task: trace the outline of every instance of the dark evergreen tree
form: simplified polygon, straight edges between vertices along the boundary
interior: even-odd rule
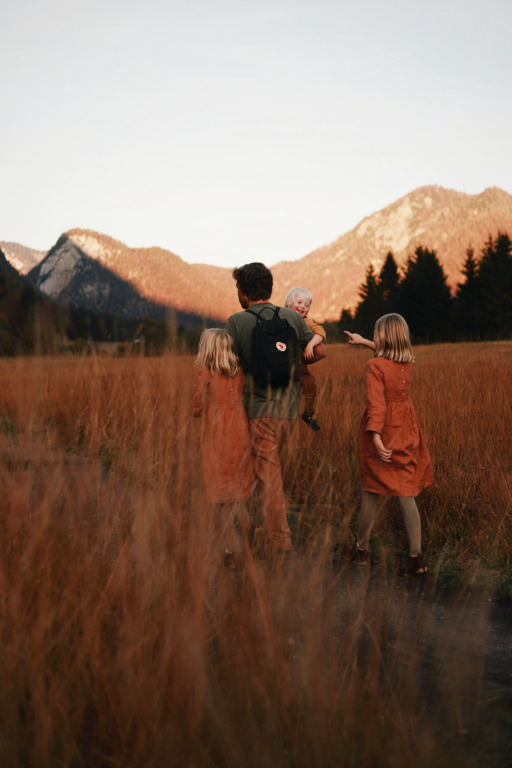
[[[354,316],[351,310],[344,307],[341,312],[340,319],[338,324],[339,326],[340,332],[346,331],[355,332],[356,328]]]
[[[474,255],[473,249],[469,248],[466,253],[466,258],[462,270],[465,280],[457,285],[454,307],[454,324],[457,337],[463,340],[475,340],[481,337],[482,329],[480,283],[478,269],[478,262]]]
[[[479,264],[478,273],[481,295],[482,323],[485,336],[493,338],[509,338],[512,333],[512,242],[507,234],[499,233],[495,239],[490,236],[488,242],[483,250]]]
[[[363,335],[372,338],[374,326],[375,322],[381,314],[380,311],[382,304],[382,295],[378,279],[375,273],[373,265],[371,263],[366,272],[366,277],[365,282],[360,288],[359,294],[361,300],[357,306],[354,317],[356,330]]]
[[[434,341],[445,340],[451,337],[450,319],[452,300],[445,273],[437,258],[435,252],[419,246],[416,250],[414,256],[408,258],[404,277],[400,285],[398,304],[398,310],[405,318],[416,341]]]
[[[381,294],[381,304],[379,316],[397,311],[400,282],[400,277],[398,268],[392,252],[388,252],[378,277],[378,282]]]

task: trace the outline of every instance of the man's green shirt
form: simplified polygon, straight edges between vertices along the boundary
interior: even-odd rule
[[[300,381],[294,382],[285,388],[263,388],[258,386],[253,379],[251,367],[252,351],[252,333],[257,321],[256,317],[245,310],[231,316],[228,320],[225,327],[233,338],[235,351],[238,356],[246,378],[243,393],[243,402],[248,418],[270,417],[275,418],[294,419],[298,417],[301,386]],[[296,331],[300,347],[304,349],[307,344],[313,337],[313,333],[302,318],[296,311],[282,306],[279,310],[279,316],[287,319]],[[251,305],[250,309],[258,313],[262,312],[265,319],[270,319],[276,306],[268,301]]]

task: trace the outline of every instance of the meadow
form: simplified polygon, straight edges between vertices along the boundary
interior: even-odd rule
[[[355,440],[364,402],[363,369],[369,352],[344,345],[328,347],[328,358],[317,366],[320,434],[297,424],[297,440],[282,457],[294,551],[287,562],[276,561],[244,544],[236,568],[224,568],[219,527],[204,503],[199,462],[201,421],[191,417],[190,396],[194,373],[191,356],[107,358],[100,356],[0,360],[0,648],[0,764],[4,767],[109,766],[292,767],[484,766],[500,749],[500,723],[494,722],[483,680],[483,660],[493,601],[510,599],[512,483],[512,342],[417,347],[412,396],[434,464],[435,483],[417,498],[424,525],[424,554],[430,569],[427,579],[410,581],[399,575],[408,548],[398,508],[390,500],[380,514],[372,542],[374,562],[367,570],[345,564],[336,554],[340,546],[353,542],[359,493]],[[248,510],[257,522],[260,514],[256,492]]]

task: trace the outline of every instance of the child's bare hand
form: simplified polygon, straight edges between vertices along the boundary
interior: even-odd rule
[[[314,345],[310,341],[305,348],[303,354],[306,361],[310,360],[314,358]]]
[[[392,451],[384,446],[382,439],[380,434],[374,432],[373,437],[373,443],[381,460],[387,463],[391,462]]]
[[[354,333],[347,331],[343,331],[343,333],[347,335],[348,339],[348,342],[355,345],[360,344],[364,344],[366,340],[366,339],[359,334],[358,333]]]

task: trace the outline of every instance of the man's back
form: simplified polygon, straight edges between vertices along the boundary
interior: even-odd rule
[[[276,306],[270,302],[258,302],[250,306],[251,313],[246,310],[233,315],[227,320],[226,329],[233,337],[235,351],[239,357],[246,379],[244,390],[244,406],[249,418],[257,418],[266,417],[292,419],[297,418],[299,412],[300,382],[292,382],[287,388],[258,386],[253,377],[252,362],[252,334],[258,318],[252,312],[262,313],[262,319],[270,319]],[[313,336],[312,332],[299,314],[293,310],[282,306],[279,310],[279,317],[285,318],[296,331],[300,348],[304,348]]]

